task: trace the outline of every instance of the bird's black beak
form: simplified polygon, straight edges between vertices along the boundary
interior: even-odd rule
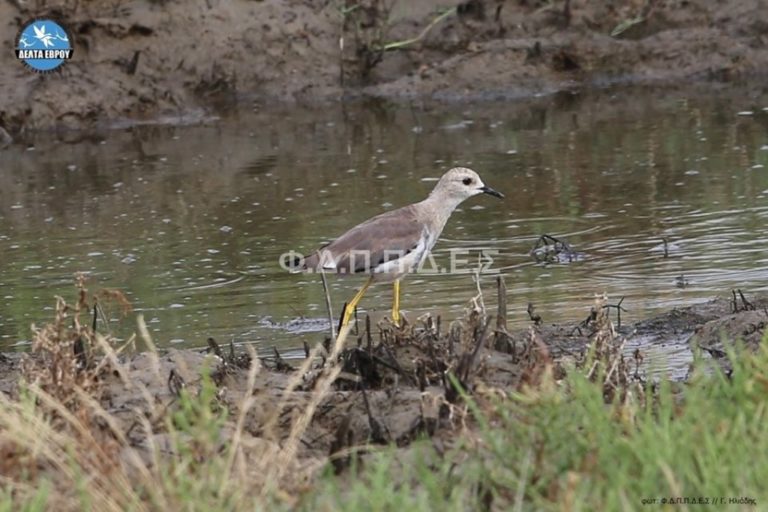
[[[487,186],[482,186],[484,187],[480,187],[480,190],[484,193],[501,199],[505,198],[503,194]]]

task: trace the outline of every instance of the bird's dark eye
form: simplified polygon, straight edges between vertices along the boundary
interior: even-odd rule
[[[468,185],[472,184],[472,178],[466,177],[468,178],[464,178],[462,181],[464,185]]]

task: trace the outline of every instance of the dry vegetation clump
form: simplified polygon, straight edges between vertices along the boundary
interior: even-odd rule
[[[37,503],[44,509],[81,510],[84,506],[97,510],[175,510],[201,507],[207,509],[236,509],[244,506],[246,498],[266,502],[274,498],[292,502],[293,491],[305,484],[305,476],[320,467],[297,466],[296,441],[308,419],[301,414],[283,447],[268,439],[267,435],[258,438],[245,431],[245,421],[254,403],[256,377],[262,369],[258,357],[251,357],[247,372],[239,373],[245,391],[232,411],[224,397],[226,389],[217,387],[209,375],[215,365],[224,366],[224,360],[200,356],[179,357],[172,364],[155,350],[150,337],[143,340],[153,349],[143,356],[124,357],[120,354],[133,340],[116,350],[113,337],[102,335],[81,321],[81,313],[88,310],[89,301],[119,297],[118,305],[125,307],[124,297],[114,292],[101,292],[90,298],[80,279],[78,302],[72,307],[59,297],[53,322],[35,330],[32,352],[23,362],[21,379],[16,397],[0,396],[0,473],[7,493],[0,495],[8,504]],[[138,368],[142,362],[148,363],[149,371],[141,373]],[[139,318],[140,330],[146,337],[146,329]],[[164,385],[157,387],[154,377]]]
[[[624,347],[628,338],[618,336],[609,317],[609,308],[606,296],[596,298],[589,320],[593,329],[587,351],[580,365],[586,373],[587,380],[601,384],[605,402],[614,406],[618,417],[632,422],[639,410],[645,406],[646,394],[646,382],[639,370],[643,357],[639,350],[635,350],[631,360],[626,359]],[[634,360],[634,372],[630,362]]]
[[[119,476],[116,472],[120,447],[117,436],[109,430],[108,418],[101,417],[98,402],[103,392],[102,377],[108,370],[107,365],[94,361],[95,347],[113,342],[110,336],[97,335],[94,329],[81,321],[81,314],[89,310],[89,300],[83,278],[78,276],[78,301],[71,306],[57,296],[53,322],[40,328],[33,326],[33,341],[31,353],[22,360],[17,400],[1,395],[0,424],[0,450],[2,454],[2,478],[12,485],[13,495],[40,492],[40,488],[32,483],[43,481],[51,488],[44,491],[57,495],[62,506],[76,503],[84,481],[88,479],[88,491],[97,500],[119,490]],[[113,298],[128,303],[120,292],[109,292]]]

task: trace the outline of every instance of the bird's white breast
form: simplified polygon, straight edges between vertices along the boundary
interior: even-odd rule
[[[412,271],[414,268],[418,268],[424,260],[435,241],[425,229],[416,247],[408,253],[399,258],[391,260],[376,266],[373,270],[376,281],[393,281]]]

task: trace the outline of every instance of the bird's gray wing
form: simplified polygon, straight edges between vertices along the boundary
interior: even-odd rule
[[[398,259],[416,249],[422,240],[423,228],[416,215],[413,206],[408,206],[381,214],[351,229],[307,258],[304,265],[306,269],[318,270],[321,268],[339,273],[363,273],[370,272],[380,264]]]

